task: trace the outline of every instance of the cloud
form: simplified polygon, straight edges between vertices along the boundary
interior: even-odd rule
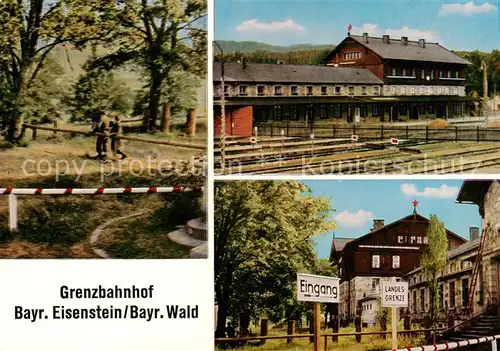
[[[404,26],[400,28],[388,28],[384,29],[375,24],[366,23],[361,26],[353,26],[353,33],[359,35],[363,33],[367,33],[372,36],[377,36],[379,37],[385,34],[389,35],[396,38],[407,37],[411,40],[425,39],[429,41],[437,41],[439,37],[437,33],[429,30],[424,30],[414,29],[407,26]]]
[[[497,9],[497,7],[487,2],[480,5],[476,5],[473,1],[471,1],[464,4],[458,3],[445,4],[441,5],[438,15],[445,16],[454,14],[471,16],[471,15],[487,13],[495,12]]]
[[[374,213],[362,210],[359,210],[355,213],[349,213],[348,211],[344,211],[334,216],[335,221],[341,226],[348,227],[361,227],[374,218]]]
[[[280,22],[281,21],[268,22],[270,23],[263,22],[257,19],[252,19],[243,22],[236,27],[236,32],[251,33],[249,32],[257,33],[267,32],[265,33],[274,32],[284,32],[301,33],[305,32],[305,28],[297,23],[292,19],[288,19]]]
[[[412,184],[402,184],[401,189],[402,193],[407,196],[416,196],[432,198],[452,198],[457,196],[459,190],[458,187],[451,187],[445,184],[444,184],[437,188],[425,187],[423,191],[418,191],[416,185]]]

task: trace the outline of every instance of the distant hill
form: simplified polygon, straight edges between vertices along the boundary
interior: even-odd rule
[[[323,45],[301,44],[286,46],[273,45],[259,42],[249,41],[235,41],[215,40],[222,48],[226,53],[233,52],[238,52],[247,53],[259,51],[282,52],[304,51],[317,50],[333,50],[335,47],[335,45]],[[218,53],[217,49],[214,49],[216,54]]]

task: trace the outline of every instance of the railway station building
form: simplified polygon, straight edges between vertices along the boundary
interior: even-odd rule
[[[438,308],[437,320],[446,326],[447,320],[464,320],[485,312],[489,315],[500,316],[500,241],[499,237],[500,227],[500,183],[496,180],[465,180],[457,197],[457,203],[477,205],[482,221],[481,228],[470,228],[470,241],[463,245],[448,252],[448,260],[444,271],[438,277],[440,302]],[[430,311],[430,294],[427,281],[421,267],[417,267],[406,275],[405,279],[409,282],[410,295],[409,299],[410,305],[409,310],[412,321],[421,322]]]
[[[239,62],[214,63],[213,73],[215,130],[216,135],[220,135],[221,97],[225,96],[226,134],[236,136],[250,136],[255,125],[264,122],[298,122],[310,124],[325,121],[348,123],[377,122],[390,122],[440,118],[445,119],[475,115],[478,98],[466,96],[466,70],[471,63],[437,43],[430,43],[423,39],[412,41],[405,37],[396,40],[388,35],[381,37],[372,37],[365,33],[361,36],[349,35],[327,56],[325,66],[262,64]],[[224,78],[224,93],[221,86],[221,78]]]
[[[389,224],[385,224],[383,220],[374,220],[373,228],[370,232],[356,239],[337,238],[333,240],[330,255],[330,263],[338,267],[340,283],[339,317],[343,323],[349,323],[359,314],[362,318],[362,323],[373,324],[374,309],[378,310],[378,301],[376,297],[380,296],[380,285],[385,282],[405,280],[408,274],[418,268],[424,251],[428,244],[427,231],[429,220],[415,211],[407,216]],[[447,229],[448,246],[449,250],[455,250],[466,244],[467,240]]]

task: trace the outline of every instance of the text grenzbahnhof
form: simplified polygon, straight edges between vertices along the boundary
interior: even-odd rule
[[[134,285],[130,287],[121,287],[117,285],[111,287],[107,287],[100,285],[91,288],[89,287],[75,288],[64,285],[60,289],[60,297],[63,299],[151,299],[153,296],[154,285],[150,285],[147,287],[138,287]]]

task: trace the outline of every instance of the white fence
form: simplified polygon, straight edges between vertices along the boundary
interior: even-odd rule
[[[160,193],[203,192],[205,187],[186,187],[174,186],[172,187],[134,187],[112,188],[54,188],[50,189],[36,188],[0,188],[0,195],[4,195],[8,196],[9,212],[9,228],[11,232],[18,232],[18,215],[17,196],[20,195],[26,196],[33,195],[37,196],[42,195],[61,195],[65,196],[70,195],[105,195],[128,194],[151,194]]]

